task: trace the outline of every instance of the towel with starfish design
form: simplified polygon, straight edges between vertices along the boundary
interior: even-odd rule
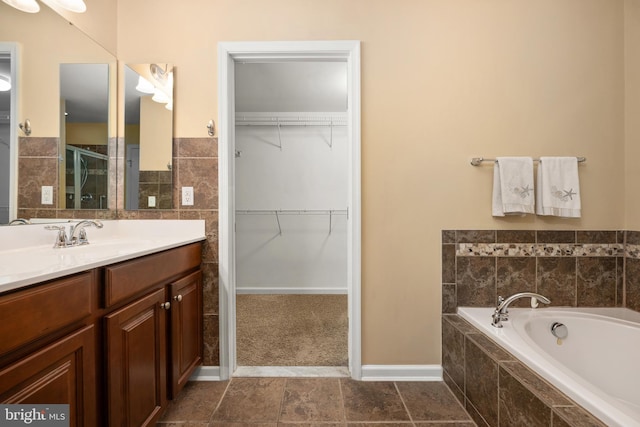
[[[536,191],[537,203],[536,213],[540,215],[556,216],[568,218],[577,218],[581,217],[581,202],[578,169],[578,161],[576,157],[541,157],[537,175],[537,187]]]
[[[492,212],[493,216],[518,215],[522,216],[528,213],[535,213],[535,205],[533,180],[533,161],[531,157],[498,157],[494,166],[494,173],[492,207]]]

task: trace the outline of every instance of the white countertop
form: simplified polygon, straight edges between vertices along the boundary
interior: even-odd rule
[[[55,231],[46,230],[44,224],[21,225],[0,227],[0,293],[41,282],[169,249],[205,239],[205,220],[103,220],[103,228],[86,227],[89,245],[64,248],[53,248],[56,235]],[[58,223],[66,226],[68,231],[69,223]]]

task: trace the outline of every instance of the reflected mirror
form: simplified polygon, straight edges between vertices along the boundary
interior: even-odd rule
[[[0,44],[4,41],[19,43],[19,80],[12,90],[20,103],[17,113],[10,116],[7,125],[13,132],[9,142],[13,171],[9,174],[15,183],[10,201],[9,220],[16,217],[33,218],[60,218],[73,216],[73,212],[59,212],[66,209],[109,209],[115,217],[116,199],[109,194],[115,194],[115,173],[110,181],[108,167],[115,168],[100,156],[108,154],[103,150],[109,145],[115,154],[116,135],[115,118],[115,56],[68,21],[43,4],[38,14],[24,13],[0,1]],[[93,119],[99,126],[90,125],[89,121],[80,121],[79,113],[69,114],[68,119],[63,119],[61,101],[70,109],[77,103],[72,86],[83,83],[83,90],[88,93],[90,83],[98,80],[102,91],[107,87],[107,119]],[[101,69],[99,78],[89,78],[89,69],[84,67],[80,73],[87,78],[80,81],[65,77],[67,71],[73,76],[75,66],[82,67],[86,65]],[[84,136],[79,128],[91,128],[95,135],[97,127],[106,127],[106,131],[98,131],[99,136]],[[28,118],[32,131],[29,136],[17,127],[19,123],[25,123]],[[110,182],[109,192],[97,188],[102,185],[100,181]],[[85,105],[76,111],[94,112],[93,108]],[[0,181],[4,182],[6,169],[2,162],[3,177]],[[78,152],[92,157],[81,156],[74,160]],[[100,214],[105,218],[111,214]],[[1,151],[2,159],[6,158]]]
[[[10,130],[11,86],[11,54],[0,52],[0,224],[6,224],[9,222],[10,186],[11,179],[10,170],[10,151],[11,147],[10,143],[11,139]]]
[[[58,194],[62,197],[59,204],[67,209],[108,209],[108,188],[109,154],[108,150],[109,134],[108,124],[109,112],[109,64],[61,64],[60,69],[60,146],[59,151],[61,168],[59,174],[60,189]]]
[[[125,210],[144,209],[172,209],[172,165],[173,105],[174,86],[173,81],[173,68],[171,64],[130,64],[125,67],[125,104],[124,108],[125,124]]]

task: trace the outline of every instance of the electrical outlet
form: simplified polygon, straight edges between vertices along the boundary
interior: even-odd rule
[[[42,186],[41,189],[41,204],[45,205],[49,205],[53,204],[53,186]]]
[[[182,205],[185,206],[193,206],[194,202],[194,194],[193,187],[182,187]]]
[[[148,196],[148,207],[156,207],[156,197],[154,196]]]

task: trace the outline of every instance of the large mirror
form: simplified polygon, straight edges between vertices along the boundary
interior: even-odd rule
[[[108,120],[109,116],[109,64],[60,64],[60,111],[61,119],[59,155],[61,168],[59,174],[60,187],[59,194],[65,199],[60,201],[59,206],[69,209],[107,209],[109,205],[109,152],[108,148],[109,138]]]
[[[11,207],[7,218],[0,216],[0,224],[21,215],[28,218],[60,218],[74,214],[60,211],[68,209],[99,209],[112,211],[115,217],[115,164],[110,164],[107,157],[115,151],[116,138],[115,113],[116,87],[115,82],[116,58],[102,46],[43,4],[38,14],[24,13],[0,2],[0,42],[14,42],[19,46],[19,83],[16,88],[19,107],[16,113],[0,121],[0,125],[16,130],[7,145],[0,143],[2,158],[16,158],[10,177],[18,183],[9,200]],[[99,100],[102,105],[98,108],[106,118],[81,117],[95,111],[96,105],[86,104],[90,97],[92,101]],[[31,126],[31,135],[17,129],[20,123],[25,124],[28,118]],[[102,95],[96,97],[92,85],[98,81]],[[2,178],[0,182],[5,183],[6,166],[1,162]],[[94,94],[81,101],[78,93]],[[110,183],[105,193],[103,183]]]
[[[143,209],[172,209],[172,149],[173,127],[173,103],[174,89],[172,64],[128,64],[125,68],[125,104],[124,108],[125,124],[124,140],[125,144],[125,210]]]

